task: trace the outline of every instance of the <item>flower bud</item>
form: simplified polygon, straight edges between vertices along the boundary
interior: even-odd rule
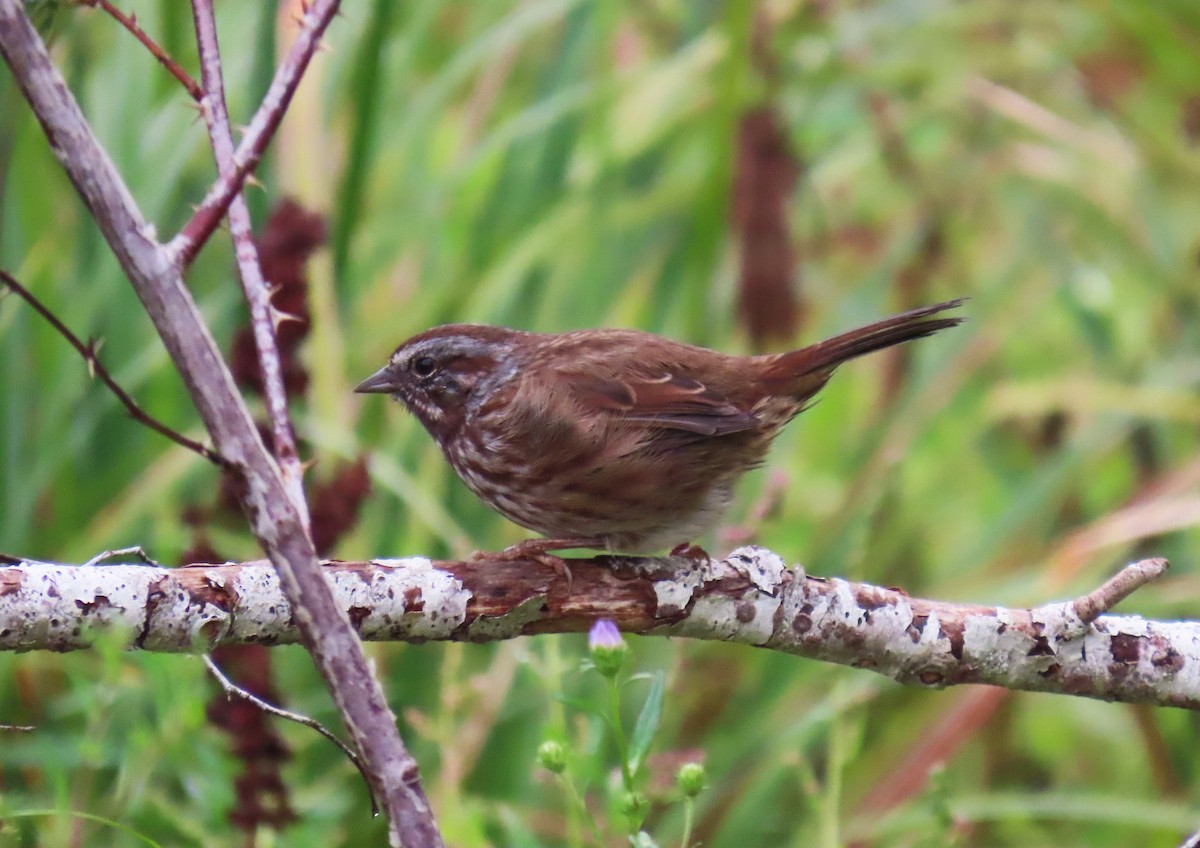
[[[598,619],[593,625],[589,633],[589,648],[594,665],[601,675],[612,679],[619,673],[628,652],[628,647],[622,639],[615,623],[608,619]]]
[[[704,789],[706,778],[706,772],[704,767],[701,763],[692,762],[681,765],[676,774],[676,784],[686,797],[694,798]]]
[[[649,802],[645,795],[639,792],[627,792],[621,797],[619,808],[621,814],[632,821],[640,823],[644,818],[648,810]]]
[[[540,766],[555,774],[560,774],[566,769],[566,751],[563,745],[557,741],[549,740],[542,743],[537,750],[537,760]]]

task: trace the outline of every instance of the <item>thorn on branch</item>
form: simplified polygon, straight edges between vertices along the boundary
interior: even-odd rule
[[[149,415],[124,391],[98,359],[96,354],[102,342],[92,339],[84,343],[47,307],[35,296],[6,271],[0,269],[0,280],[23,299],[75,348],[84,360],[91,378],[99,378],[124,406],[133,419],[221,467],[229,468],[233,465],[214,450],[187,437]]]

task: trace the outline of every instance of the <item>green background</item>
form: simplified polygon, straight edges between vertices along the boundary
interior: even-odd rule
[[[477,321],[550,331],[587,326],[631,326],[736,353],[755,348],[737,313],[740,242],[731,222],[738,127],[748,110],[772,107],[801,172],[784,210],[797,256],[791,284],[802,306],[797,346],[922,302],[967,296],[966,325],[913,346],[904,380],[888,381],[886,355],[845,366],[815,405],[779,438],[766,468],[746,476],[728,521],[812,572],[899,586],[915,596],[1026,607],[1089,590],[1134,556],[1168,556],[1171,574],[1120,607],[1152,617],[1195,617],[1200,590],[1200,8],[1195,2],[681,2],[347,2],[250,194],[257,221],[286,194],[328,216],[330,243],[310,266],[314,325],[303,352],[313,383],[295,418],[318,483],[341,461],[369,453],[373,493],[336,556],[462,555],[526,537],[472,498],[413,419],[382,399],[349,393],[405,337],[440,322]],[[635,668],[666,671],[668,688],[652,773],[681,756],[706,756],[710,786],[698,801],[699,836],[706,845],[1176,845],[1200,820],[1196,715],[1051,696],[903,689],[876,675],[730,646],[635,638]],[[167,845],[244,845],[225,817],[238,764],[203,714],[212,691],[198,658],[133,655],[107,644],[79,655],[0,655],[0,722],[37,724],[37,734],[0,738],[0,816],[45,809],[99,814]],[[0,300],[0,551],[76,563],[108,548],[137,544],[169,564],[193,541],[183,510],[212,502],[216,474],[207,464],[133,422],[59,337],[15,297]],[[563,799],[532,758],[543,738],[565,738],[598,799],[612,758],[597,720],[562,699],[597,700],[595,677],[580,670],[582,635],[493,644],[371,647],[452,845],[563,845]],[[197,417],[150,324],[4,68],[0,73],[0,261],[82,337],[103,337],[102,361],[150,413],[197,436]],[[214,176],[204,129],[179,86],[106,15],[64,7],[54,20],[53,56],[144,211],[164,236],[177,230]],[[300,822],[258,844],[357,845],[381,838],[357,775],[322,738],[291,726],[279,728],[293,755],[284,772]],[[233,121],[247,121],[272,75],[280,31],[270,4],[216,4]],[[187,279],[223,346],[244,318],[227,233],[218,233]],[[0,831],[14,845],[134,845],[130,833],[63,815],[25,815]],[[276,679],[288,706],[337,725],[323,689],[302,650],[274,651]],[[197,76],[188,4],[169,0],[131,4],[144,27]],[[647,825],[664,846],[679,841],[681,814],[662,789]],[[225,522],[209,534],[225,557],[258,556],[241,523]],[[631,722],[646,684],[627,686]],[[946,760],[932,783],[922,779],[931,760]]]

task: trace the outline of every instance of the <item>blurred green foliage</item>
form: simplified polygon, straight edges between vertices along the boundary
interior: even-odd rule
[[[943,599],[1029,605],[1089,589],[1130,556],[1170,557],[1172,575],[1122,607],[1157,617],[1195,617],[1200,589],[1200,75],[1200,6],[1191,0],[1035,3],[884,0],[877,2],[500,2],[348,1],[261,175],[267,191],[251,193],[258,217],[286,193],[329,216],[330,248],[312,265],[314,328],[305,353],[314,384],[296,419],[320,480],[336,460],[370,452],[373,495],[338,556],[457,555],[523,538],[466,492],[416,423],[391,404],[349,393],[404,337],[441,321],[482,321],[542,330],[630,325],[734,352],[753,346],[737,317],[738,244],[730,225],[738,124],[750,108],[773,106],[802,171],[785,213],[798,252],[793,285],[804,306],[798,345],[917,303],[968,295],[968,325],[913,346],[905,369],[881,356],[849,365],[779,441],[767,468],[747,477],[729,521],[818,574],[841,574]],[[649,762],[667,787],[683,753],[705,752],[709,788],[696,799],[694,837],[707,845],[1175,845],[1200,819],[1197,716],[1060,697],[904,690],[876,676],[736,647],[633,639],[639,668],[666,671],[665,709]],[[164,845],[244,845],[226,820],[237,764],[203,714],[212,689],[197,658],[126,654],[113,644],[75,655],[0,656],[0,721],[38,725],[38,733],[0,738],[0,822],[0,845],[145,844],[72,811],[112,820]],[[62,340],[14,297],[0,301],[0,549],[39,558],[81,562],[103,549],[138,543],[170,563],[192,542],[183,510],[211,502],[216,475],[204,462],[131,422]],[[604,735],[562,700],[597,694],[580,666],[582,635],[491,645],[375,645],[372,650],[452,845],[567,845],[556,784],[533,761],[544,738],[596,746]],[[102,359],[152,414],[193,435],[198,419],[138,303],[5,70],[0,68],[0,261],[83,336],[103,337]],[[179,86],[109,17],[80,7],[57,10],[53,55],[141,206],[163,235],[176,231],[214,176],[204,131]],[[293,755],[284,771],[300,821],[261,845],[375,844],[381,837],[357,775],[323,739],[301,728],[281,727]],[[232,115],[247,120],[272,73],[278,26],[269,4],[217,4]],[[218,337],[226,342],[243,315],[227,237],[218,233],[188,278]],[[276,679],[289,707],[334,722],[325,693],[302,650],[276,650]],[[187,5],[138,0],[137,19],[190,71],[197,67]],[[646,826],[664,846],[679,838],[684,821],[653,799]],[[229,525],[213,541],[230,558],[256,555],[244,527]],[[774,473],[787,481],[773,510],[753,518]]]

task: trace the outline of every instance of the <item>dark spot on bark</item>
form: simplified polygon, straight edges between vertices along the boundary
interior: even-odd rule
[[[957,660],[962,660],[965,637],[965,629],[962,621],[943,621],[941,629],[948,639],[952,656]]]
[[[861,608],[868,612],[888,606],[894,606],[896,601],[894,597],[889,593],[881,591],[873,587],[869,589],[864,589],[856,593],[856,601]]]
[[[933,669],[928,669],[919,673],[918,679],[923,685],[930,686],[938,686],[942,684],[944,677],[940,671]]]
[[[424,608],[424,604],[422,592],[419,587],[410,587],[404,591],[404,607],[406,612],[421,612]]]
[[[825,633],[828,640],[833,643],[840,642],[846,647],[852,649],[862,648],[866,641],[866,635],[860,629],[855,626],[835,622]]]
[[[1112,636],[1110,640],[1110,648],[1112,659],[1116,662],[1126,664],[1137,664],[1139,657],[1141,640],[1139,636],[1118,633]]]
[[[351,606],[348,610],[348,614],[352,624],[356,631],[360,629],[362,622],[371,614],[371,608],[360,606]]]
[[[661,618],[667,617],[666,618],[678,616],[683,611],[678,605],[666,604],[657,608],[656,617]]]
[[[749,602],[745,602],[737,606],[736,611],[736,617],[738,621],[744,624],[748,623],[754,620],[757,611],[755,605]]]
[[[151,623],[158,606],[167,595],[162,588],[168,578],[164,576],[151,582],[148,586],[141,631],[134,640],[134,644],[139,648],[144,647],[144,643],[151,631]]]
[[[1007,631],[1008,627],[1005,622],[1000,622],[997,627],[996,631],[998,635],[1003,634]]]
[[[97,609],[104,609],[112,606],[109,600],[105,595],[97,595],[92,601],[75,600],[75,605],[82,611],[84,615],[88,615]]]
[[[923,614],[914,614],[911,622],[906,631],[914,644],[919,643],[924,629],[928,621],[928,616]]]
[[[1092,694],[1094,690],[1094,683],[1087,673],[1069,673],[1063,673],[1060,682],[1061,689],[1064,694],[1070,695],[1083,696]]]
[[[1039,634],[1034,637],[1034,645],[1026,655],[1031,657],[1038,656],[1053,656],[1056,654],[1045,636]]]
[[[0,597],[15,593],[19,591],[24,581],[24,574],[20,571],[16,569],[6,569],[0,572]]]
[[[198,575],[189,573],[178,575],[181,586],[177,599],[181,604],[191,605],[196,604],[210,604],[224,612],[229,612],[236,604],[236,594],[231,584],[222,586],[220,581],[206,574]]]
[[[1060,665],[1056,663],[1054,663],[1038,673],[1042,678],[1049,679],[1057,676],[1061,669]]]
[[[793,628],[797,633],[804,634],[810,630],[813,624],[811,616],[803,612],[799,612],[795,617],[792,624]]]
[[[1184,657],[1169,645],[1163,646],[1156,645],[1151,660],[1152,665],[1156,668],[1162,669],[1171,674],[1179,672],[1185,665]]]

